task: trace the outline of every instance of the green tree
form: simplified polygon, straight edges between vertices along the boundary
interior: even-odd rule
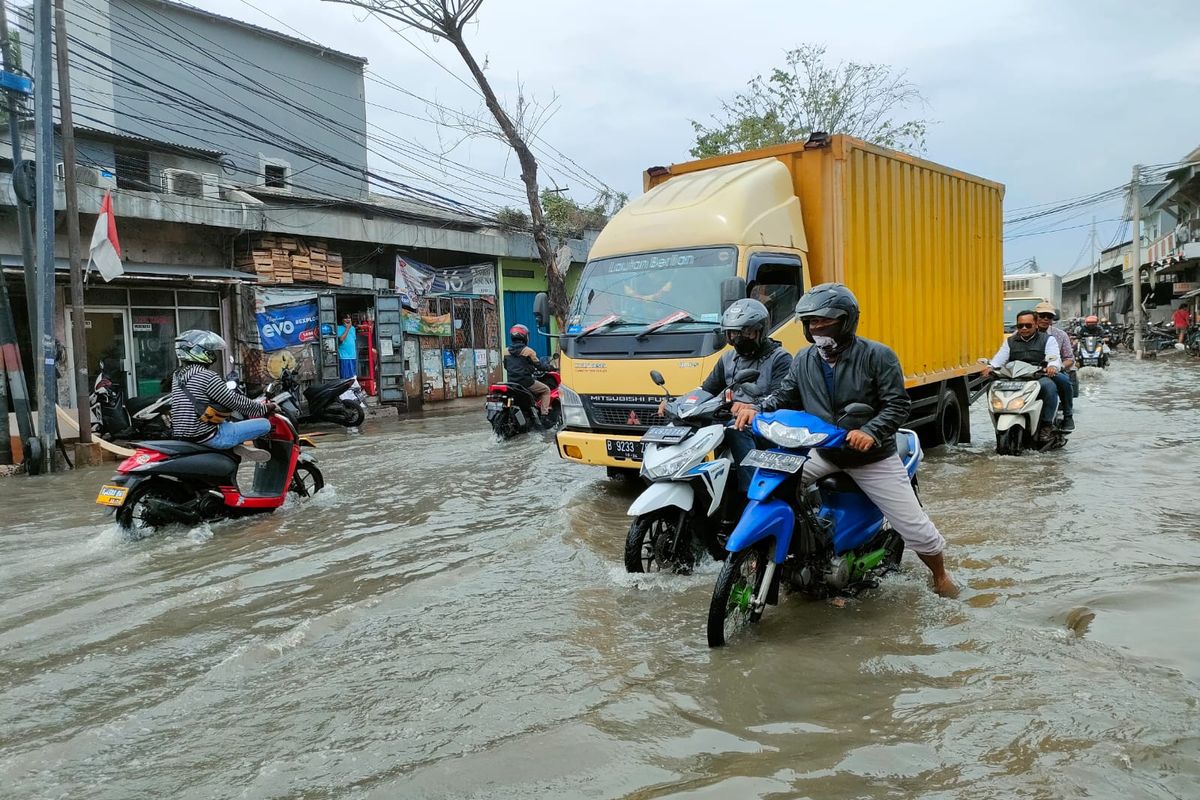
[[[905,119],[910,107],[927,105],[916,86],[906,79],[906,73],[886,65],[851,62],[828,63],[824,45],[806,44],[786,52],[784,65],[749,81],[746,90],[721,103],[721,112],[714,116],[711,126],[692,120],[696,139],[690,155],[699,158],[748,150],[804,139],[814,131],[849,134],[881,146],[917,153],[923,152],[928,120],[920,118]]]

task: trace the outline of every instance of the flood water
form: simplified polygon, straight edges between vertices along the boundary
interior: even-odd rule
[[[757,630],[723,651],[707,648],[703,626],[717,566],[690,577],[625,576],[620,558],[633,488],[559,459],[545,442],[494,443],[480,413],[373,424],[360,436],[325,436],[318,451],[330,490],[273,515],[172,532],[141,542],[122,541],[92,501],[109,469],[0,483],[0,798],[970,798],[1200,798],[1200,414],[1199,366],[1179,357],[1138,364],[1119,359],[1106,374],[1084,377],[1075,434],[1064,451],[1018,458],[994,456],[982,404],[973,407],[975,445],[929,452],[921,473],[922,497],[949,542],[948,562],[965,590],[956,602],[931,595],[920,562],[907,555],[904,572],[842,608],[794,596],[769,609]]]

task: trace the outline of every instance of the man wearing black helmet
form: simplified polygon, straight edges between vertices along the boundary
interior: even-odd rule
[[[935,592],[953,597],[958,590],[944,566],[944,539],[921,506],[896,451],[895,433],[907,418],[911,404],[904,387],[903,373],[897,355],[887,346],[855,335],[859,318],[858,302],[851,291],[842,284],[830,283],[814,286],[797,304],[796,313],[812,346],[797,354],[780,388],[755,405],[739,409],[735,425],[743,430],[759,412],[785,408],[802,409],[834,424],[849,403],[864,402],[874,408],[876,416],[848,435],[846,452],[814,451],[803,472],[806,484],[841,470],[850,475],[932,573]]]
[[[504,358],[504,367],[510,381],[526,388],[534,395],[539,416],[543,417],[548,413],[551,400],[551,389],[545,384],[538,380],[536,376],[539,371],[546,371],[537,354],[528,344],[529,336],[528,328],[522,324],[515,324],[509,330],[511,342],[508,353]]]
[[[780,388],[791,364],[792,358],[777,341],[768,338],[769,311],[764,304],[754,299],[742,299],[731,304],[722,315],[721,328],[727,342],[733,348],[725,351],[701,386],[704,391],[714,394],[724,390],[738,372],[749,369],[758,370],[760,374],[756,381],[738,387],[735,391],[733,410],[735,414],[744,406],[755,402]],[[735,462],[740,465],[745,456],[756,447],[753,436],[744,430],[729,429],[726,438]],[[744,494],[749,488],[754,469],[738,467],[739,486]]]

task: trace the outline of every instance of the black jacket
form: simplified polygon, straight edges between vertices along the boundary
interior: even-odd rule
[[[508,348],[508,354],[504,358],[504,367],[507,374],[507,380],[527,388],[535,382],[536,378],[535,372],[544,369],[535,351],[526,345],[513,345]]]
[[[765,399],[759,406],[764,412],[782,408],[804,410],[834,424],[848,404],[859,402],[866,403],[876,410],[876,415],[860,429],[875,439],[876,445],[864,453],[849,449],[821,451],[823,456],[839,467],[853,467],[875,462],[896,454],[895,433],[908,418],[911,402],[905,390],[903,373],[897,356],[888,346],[859,337],[840,357],[834,367],[834,396],[831,403],[817,347],[809,347],[796,355],[780,389]]]
[[[711,372],[701,385],[701,389],[714,395],[726,388],[730,379],[743,369],[756,369],[761,372],[757,382],[740,387],[735,394],[735,399],[741,402],[755,402],[780,388],[793,359],[782,347],[780,343],[774,340],[768,340],[767,345],[757,357],[747,357],[739,355],[732,347],[723,353]]]

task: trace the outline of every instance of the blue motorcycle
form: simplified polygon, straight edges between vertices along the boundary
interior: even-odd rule
[[[835,426],[807,412],[785,410],[757,415],[753,424],[755,434],[778,446],[751,452],[742,464],[755,467],[748,504],[726,544],[728,557],[714,587],[707,623],[708,645],[717,647],[761,617],[767,605],[777,605],[780,582],[787,581],[790,587],[816,595],[849,594],[877,585],[877,577],[899,567],[904,548],[903,541],[849,475],[843,472],[828,475],[809,487],[803,487],[803,472],[813,449],[835,450],[843,447],[850,428],[857,428],[875,413],[868,405],[851,404]],[[916,433],[903,428],[896,433],[897,451],[914,485],[922,453]]]

